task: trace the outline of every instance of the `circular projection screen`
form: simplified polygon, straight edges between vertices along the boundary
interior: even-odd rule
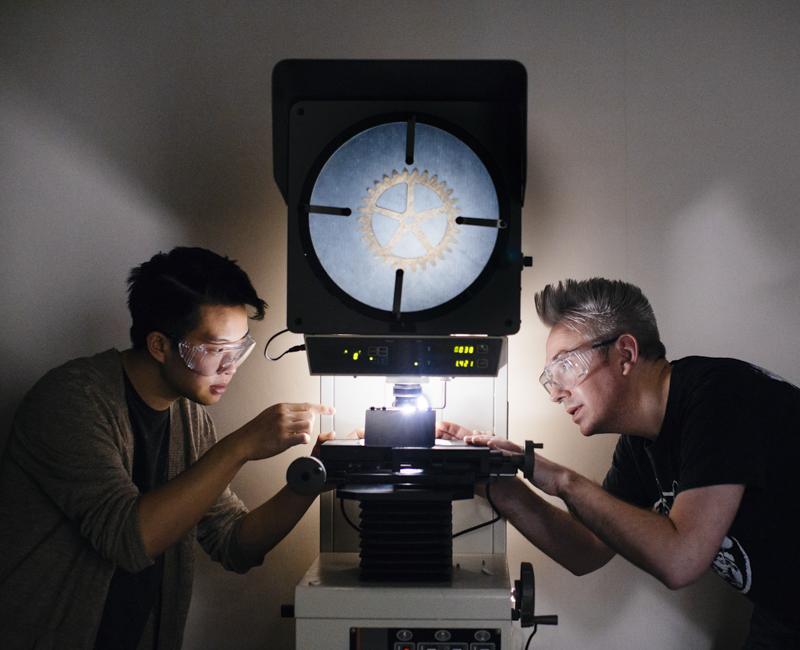
[[[408,123],[392,122],[368,128],[343,143],[324,164],[314,184],[309,203],[309,232],[313,249],[324,271],[345,294],[370,307],[391,312],[395,306],[397,270],[403,270],[399,312],[415,312],[437,307],[457,297],[475,281],[487,265],[496,244],[500,222],[497,193],[487,169],[472,149],[454,135],[431,125],[416,123],[413,133],[413,149],[407,148]]]

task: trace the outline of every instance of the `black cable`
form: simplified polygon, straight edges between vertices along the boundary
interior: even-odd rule
[[[490,520],[473,526],[458,532],[452,535],[452,539],[479,529],[493,524],[500,520],[500,516],[498,511],[491,499],[490,494],[490,489],[491,479],[486,485],[486,498],[496,516]]]
[[[533,637],[536,633],[538,628],[538,624],[535,623],[532,631],[525,646],[525,650],[529,650],[529,647],[532,647],[531,644]]]
[[[500,517],[498,516],[490,520],[481,523],[460,531],[452,535],[452,540],[460,536],[474,531],[479,529],[493,524],[499,521]]]
[[[270,343],[276,338],[282,334],[288,332],[288,327],[278,332],[269,338],[264,348],[264,357],[271,361],[277,361],[285,355],[291,353],[305,350],[306,349],[304,344],[300,344],[290,347],[278,356],[273,358],[268,355],[268,348]]]
[[[347,523],[357,532],[360,534],[361,532],[360,528],[352,522],[345,510],[344,499],[340,497],[339,502],[340,500],[340,506],[342,514]]]
[[[491,484],[493,480],[497,480],[497,477],[490,477],[490,481],[486,485],[486,498],[490,505],[493,511],[497,514],[499,520],[499,512],[491,498],[490,489]]]

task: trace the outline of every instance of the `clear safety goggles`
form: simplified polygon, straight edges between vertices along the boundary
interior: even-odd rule
[[[178,344],[178,351],[186,366],[191,370],[201,375],[210,376],[224,373],[232,368],[238,367],[254,349],[256,342],[248,333],[244,338],[236,342],[220,344],[192,344],[182,339]]]
[[[567,352],[547,364],[539,378],[540,383],[551,396],[555,390],[573,390],[588,374],[595,349],[614,343],[620,336],[615,337],[584,345]]]

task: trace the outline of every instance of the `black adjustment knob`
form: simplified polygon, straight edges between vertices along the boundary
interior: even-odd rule
[[[525,442],[523,466],[522,465],[523,475],[528,481],[532,481],[533,477],[535,462],[535,454],[534,450],[543,448],[542,443],[534,443],[533,441],[527,440]]]
[[[533,568],[531,563],[523,562],[520,567],[520,579],[515,581],[513,600],[514,606],[512,610],[512,620],[520,620],[521,627],[531,627],[534,623],[534,591],[535,589]]]
[[[533,260],[532,256],[524,256],[523,259],[523,267],[532,267],[533,265]]]
[[[533,620],[534,624],[539,625],[558,625],[558,615],[542,615],[540,616],[534,616]]]
[[[310,456],[308,457],[301,457],[292,462],[287,470],[286,476],[287,484],[295,493],[303,495],[315,495],[320,493],[323,489],[327,480],[325,467],[319,459]]]
[[[535,607],[535,581],[533,568],[531,563],[523,562],[520,567],[520,579],[515,581],[513,596],[512,620],[519,620],[521,628],[530,627],[534,625],[558,625],[558,615],[546,615],[538,616],[534,615]]]

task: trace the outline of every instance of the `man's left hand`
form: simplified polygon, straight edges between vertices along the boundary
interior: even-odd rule
[[[479,446],[484,446],[499,450],[507,454],[524,454],[522,447],[507,439],[498,437],[490,433],[473,430],[451,422],[444,421],[437,427],[436,436],[443,439],[460,440],[468,444]],[[538,454],[534,454],[534,464],[533,485],[551,496],[558,496],[561,482],[568,478],[568,470]]]
[[[320,459],[320,450],[321,444],[327,441],[334,440],[336,436],[335,431],[330,431],[328,432],[324,432],[319,435],[315,443],[310,455],[316,458]]]

